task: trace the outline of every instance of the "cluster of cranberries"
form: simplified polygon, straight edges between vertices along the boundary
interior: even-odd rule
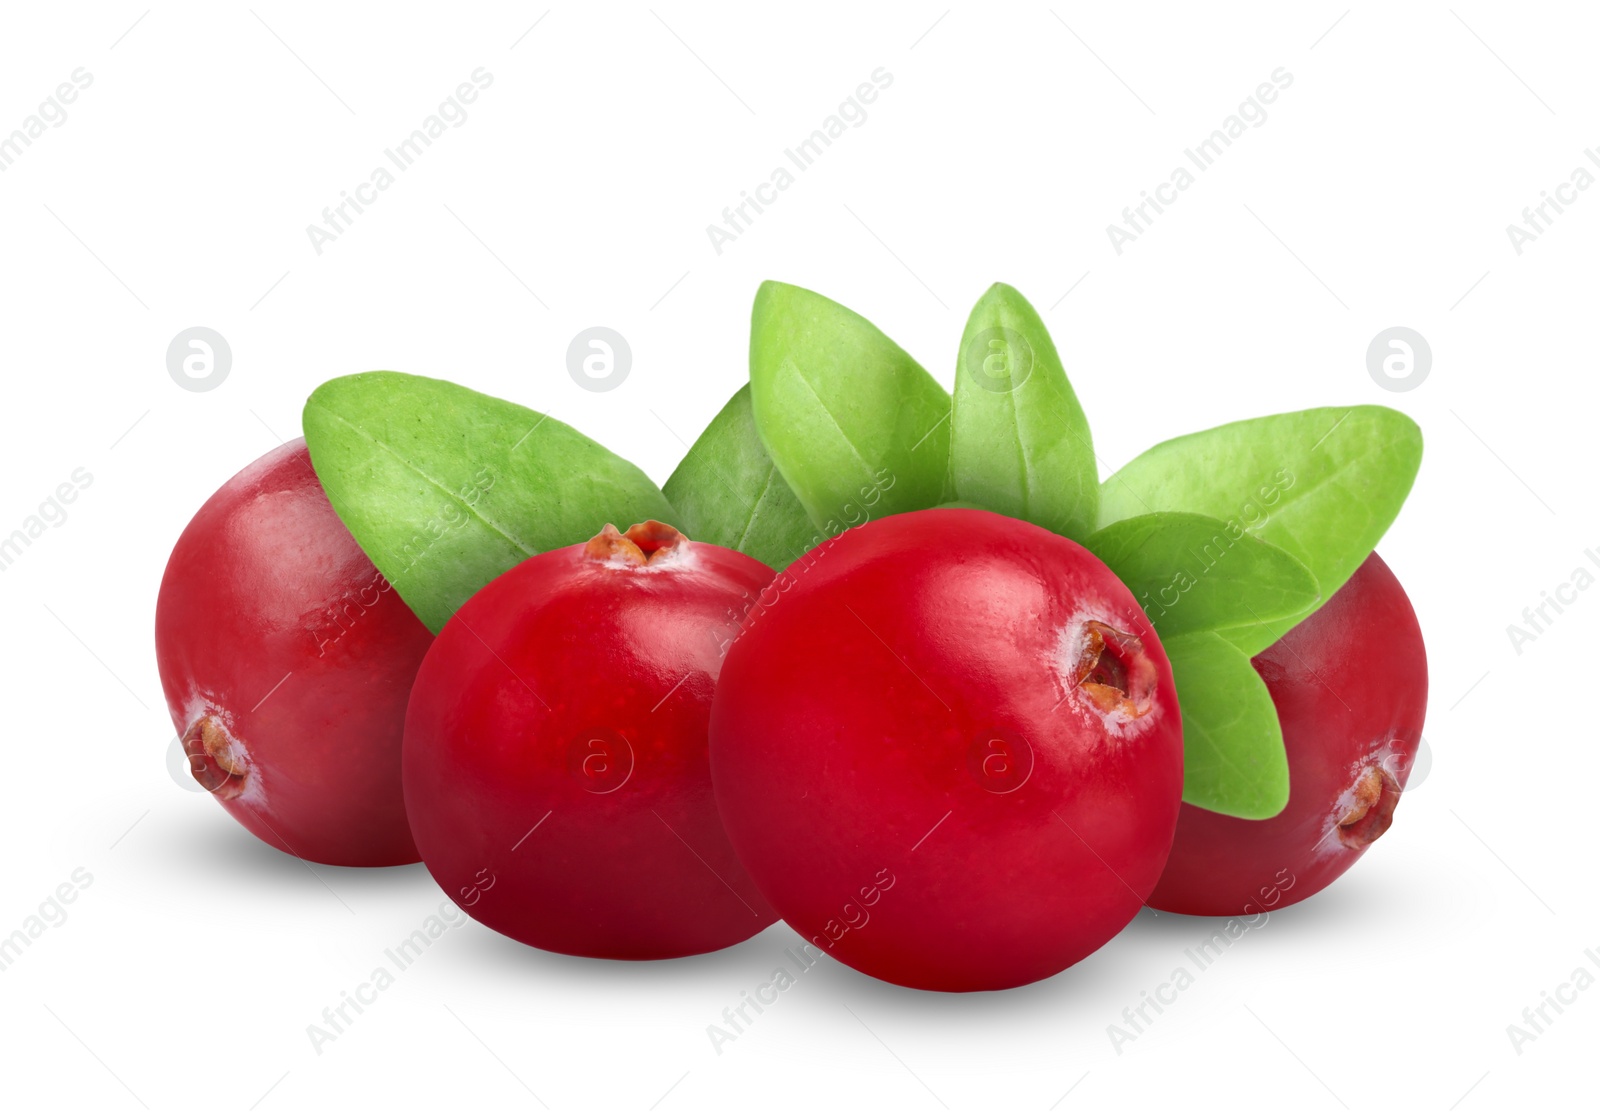
[[[652,521],[530,558],[485,586],[432,639],[339,522],[297,440],[245,469],[206,503],[179,539],[162,582],[156,622],[161,681],[196,778],[255,836],[306,860],[370,867],[423,860],[444,891],[484,924],[532,946],[586,956],[644,960],[707,952],[747,939],[778,918],[851,967],[903,986],[956,991],[1013,987],[1053,975],[1105,944],[1145,905],[1192,914],[1239,914],[1289,905],[1327,886],[1387,828],[1420,737],[1427,678],[1420,631],[1402,588],[1376,554],[1321,609],[1254,660],[1282,720],[1293,794],[1285,812],[1252,822],[1184,806],[1182,725],[1169,660],[1132,594],[1084,547],[1033,525],[976,509],[938,509],[886,517],[824,542],[783,572]]]

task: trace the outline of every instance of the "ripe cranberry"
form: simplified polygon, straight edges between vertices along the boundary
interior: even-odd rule
[[[739,865],[716,814],[707,749],[707,720],[725,648],[746,608],[773,576],[770,568],[734,550],[690,540],[671,527],[651,520],[620,534],[611,525],[589,542],[536,555],[499,577],[471,598],[441,631],[419,672],[407,718],[403,763],[407,807],[422,858],[441,887],[490,928],[540,948],[576,955],[622,959],[657,959],[711,951],[747,939],[776,918]]]
[[[1189,914],[1232,915],[1277,909],[1312,896],[1345,872],[1389,826],[1420,741],[1427,693],[1427,667],[1422,635],[1409,600],[1389,568],[1374,552],[1328,602],[1253,660],[1278,710],[1289,763],[1291,800],[1282,812],[1268,820],[1242,820],[1184,804],[1169,864],[1149,901],[1155,908]]]
[[[1171,845],[1182,789],[1182,725],[1168,660],[1131,592],[1088,550],[1047,530],[993,513],[952,507],[884,517],[818,546],[773,581],[728,654],[711,715],[712,765],[718,804],[735,848],[757,885],[791,926],[838,960],[880,979],[918,988],[958,991],[1012,987],[1048,977],[1091,953],[1127,924],[1154,886]]]
[[[181,534],[166,567],[156,608],[156,648],[163,689],[195,777],[253,834],[283,851],[317,862],[355,866],[401,865],[419,859],[405,818],[400,773],[400,750],[407,693],[432,636],[372,565],[335,513],[313,471],[304,440],[295,440],[264,456],[232,478],[205,503]]]

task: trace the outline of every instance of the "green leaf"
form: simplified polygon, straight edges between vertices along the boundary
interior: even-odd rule
[[[1080,541],[1097,526],[1099,478],[1089,426],[1042,319],[1017,289],[997,282],[975,304],[964,331],[955,379],[950,456],[954,493],[960,498]]]
[[[681,519],[677,526],[690,537],[741,551],[778,570],[786,567],[820,539],[816,529],[759,439],[752,410],[749,385],[740,388],[701,434],[662,488]]]
[[[768,280],[757,291],[752,316],[750,371],[753,411],[761,440],[816,527],[829,537],[869,518],[931,507],[944,500],[948,458],[950,400],[938,383],[900,347],[860,315],[816,293]]]
[[[1319,586],[1313,573],[1290,553],[1211,516],[1181,513],[1151,513],[1119,521],[1092,534],[1084,543],[1132,590],[1163,640],[1183,634],[1278,620],[1306,611],[1319,601]]]
[[[1101,490],[1101,525],[1156,511],[1194,512],[1228,521],[1292,554],[1315,574],[1323,602],[1337,591],[1379,542],[1409,493],[1422,457],[1422,436],[1416,424],[1401,413],[1377,405],[1305,410],[1238,422],[1170,440],[1148,450],[1106,480]],[[1247,653],[1259,653],[1314,610],[1316,605],[1288,618],[1228,631],[1225,636]]]
[[[1289,799],[1289,772],[1278,716],[1267,687],[1245,654],[1215,633],[1189,633],[1161,643],[1172,665],[1181,710],[1184,745],[1184,801],[1211,811],[1252,820],[1268,819],[1283,810]]]
[[[372,372],[333,379],[316,389],[305,404],[303,425],[313,464],[333,506],[378,569],[423,622],[435,633],[476,590],[529,556],[589,539],[609,522],[622,526],[649,519],[677,520],[670,503],[642,471],[566,425],[540,413],[444,381],[393,372]]]

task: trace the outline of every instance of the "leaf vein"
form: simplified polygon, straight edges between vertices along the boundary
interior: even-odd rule
[[[311,405],[316,409],[348,428],[380,449],[409,471],[446,496],[451,502],[464,509],[485,526],[529,556],[537,554],[539,550],[528,545],[486,517],[473,505],[463,502],[456,493],[444,484],[431,477],[391,446],[344,417],[320,405]]]

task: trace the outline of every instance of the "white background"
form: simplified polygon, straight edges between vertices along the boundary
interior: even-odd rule
[[[264,2],[260,4],[9,6],[0,21],[0,134],[18,126],[78,66],[94,76],[74,105],[0,176],[4,382],[0,536],[14,530],[79,466],[94,482],[1,578],[8,751],[0,795],[0,934],[17,927],[79,866],[94,882],[0,977],[0,1110],[226,1115],[509,1113],[720,1115],[1240,1113],[1500,1115],[1591,1100],[1600,991],[1586,990],[1519,1056],[1506,1029],[1600,951],[1593,853],[1597,591],[1588,592],[1518,653],[1505,630],[1600,547],[1593,498],[1595,256],[1600,190],[1589,190],[1519,255],[1505,230],[1600,146],[1591,18],[1577,7],[1265,5],[1233,9],[983,5],[475,6],[470,12]],[[1410,591],[1430,646],[1429,772],[1404,798],[1394,828],[1343,881],[1244,937],[1119,1055],[1106,1031],[1222,923],[1147,913],[1092,959],[1026,990],[963,997],[899,990],[824,961],[718,1055],[705,1029],[778,967],[798,937],[781,925],[719,955],[654,965],[592,962],[541,954],[472,924],[452,930],[319,1056],[306,1032],[444,900],[423,869],[314,869],[264,846],[168,772],[169,726],[151,648],[154,598],[167,552],[193,510],[234,471],[298,432],[302,399],[325,377],[381,367],[442,376],[555,413],[662,479],[744,375],[749,302],[767,276],[819,289],[873,318],[948,385],[967,307],[995,279],[1016,284],[1046,315],[1110,470],[1158,439],[1247,415],[1355,401],[1399,406],[1422,424],[1428,448],[1414,494],[1380,549]],[[305,230],[479,66],[494,77],[471,111],[319,256]],[[1188,192],[1119,256],[1105,230],[1280,66],[1294,83]],[[853,128],[719,256],[705,230],[880,66],[894,81]],[[587,392],[565,370],[568,341],[597,323],[627,336],[635,365],[615,392]],[[1431,376],[1403,395],[1368,376],[1367,343],[1394,324],[1418,329],[1433,346]],[[195,324],[221,331],[234,351],[226,383],[195,394],[168,377],[167,344]]]

